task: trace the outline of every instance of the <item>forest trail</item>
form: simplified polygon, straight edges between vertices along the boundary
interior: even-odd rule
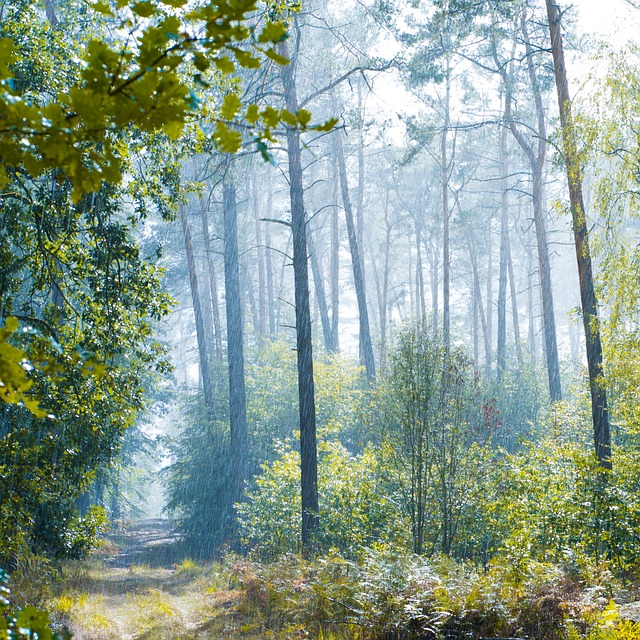
[[[213,564],[195,563],[186,556],[186,552],[170,521],[159,519],[130,521],[110,535],[103,553],[88,562],[72,564],[66,569],[62,587],[53,603],[53,609],[73,634],[75,640],[130,640],[255,639],[250,621],[238,611],[239,592],[230,585],[228,577]]]
[[[125,522],[107,537],[113,551],[105,561],[106,565],[113,568],[128,568],[134,565],[143,565],[153,567],[169,569],[185,555],[179,537],[175,532],[173,522],[169,520],[157,518],[131,521]]]

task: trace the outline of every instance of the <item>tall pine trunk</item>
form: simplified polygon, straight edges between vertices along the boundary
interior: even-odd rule
[[[359,246],[349,192],[341,134],[339,130],[334,134],[335,138],[336,157],[347,227],[356,295],[359,315],[359,335],[367,378],[371,385],[375,382],[376,372],[368,315],[364,277],[362,265],[362,247]]]
[[[208,356],[204,323],[196,269],[196,265],[189,222],[185,204],[181,204],[179,210],[185,245],[191,294],[194,312],[199,358],[199,364],[206,410],[209,418],[213,418],[214,412],[214,403],[211,373]]]
[[[583,320],[585,333],[589,381],[590,385],[595,453],[601,466],[611,470],[611,442],[607,398],[603,381],[604,377],[602,349],[599,326],[597,298],[595,292],[582,187],[582,179],[575,132],[572,118],[570,98],[564,56],[559,7],[550,0],[546,0],[550,36],[562,132],[564,157],[569,189],[574,238],[578,269]]]
[[[247,470],[248,448],[248,439],[246,415],[246,399],[244,365],[243,333],[243,325],[241,309],[238,251],[236,189],[229,171],[223,180],[224,251],[227,334],[227,349],[229,384],[231,463],[232,491],[234,502],[241,500]]]
[[[316,419],[311,324],[309,297],[308,263],[300,134],[297,129],[288,127],[286,132],[289,172],[295,303],[298,380],[300,427],[302,520],[302,546],[309,550],[313,534],[319,523],[318,511],[317,454]],[[294,75],[295,61],[280,68],[287,111],[295,113],[299,110]],[[280,45],[280,53],[288,58],[288,48],[286,42]]]

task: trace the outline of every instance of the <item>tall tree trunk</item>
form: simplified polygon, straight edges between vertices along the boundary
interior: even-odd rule
[[[332,352],[339,353],[339,279],[340,257],[339,216],[337,201],[337,177],[334,172],[332,184],[333,184],[333,192],[332,196],[333,202],[331,221],[331,276],[330,280],[331,294],[331,334],[333,342],[332,347]]]
[[[337,164],[346,219],[354,279],[359,315],[359,332],[367,378],[370,384],[375,383],[375,364],[369,324],[365,287],[362,266],[361,247],[359,247],[350,199],[341,134],[339,130],[334,134]]]
[[[475,296],[481,323],[485,353],[485,366],[487,373],[487,377],[489,376],[491,357],[491,351],[485,312],[482,297],[482,293],[477,265],[477,259],[471,238],[469,232],[467,232],[467,243],[472,269]]]
[[[204,198],[201,198],[201,208],[202,212],[201,217],[204,245],[206,257],[209,287],[209,297],[213,321],[214,345],[214,351],[216,358],[222,359],[222,333],[219,304],[217,279],[213,251],[211,244],[209,228],[209,210],[208,205]]]
[[[445,65],[445,96],[443,129],[441,136],[441,152],[440,162],[441,166],[443,235],[443,337],[445,348],[448,352],[450,344],[450,284],[451,274],[450,251],[450,227],[449,184],[450,169],[448,155],[448,132],[450,125],[450,77],[449,60],[447,57]]]
[[[364,202],[365,180],[364,145],[364,109],[362,97],[362,88],[363,78],[359,76],[357,82],[358,110],[358,174],[357,223],[356,225],[358,246],[361,252],[362,272],[363,282],[366,282],[364,258]]]
[[[533,267],[534,263],[533,256],[533,252],[529,249],[527,249],[528,263],[528,284],[527,291],[528,295],[527,299],[528,303],[528,336],[531,364],[535,365],[538,353],[535,326],[534,299],[533,291],[534,287],[533,278]]]
[[[493,242],[492,217],[491,212],[489,214],[488,227],[486,231],[487,261],[486,296],[486,313],[487,335],[489,349],[487,363],[486,374],[489,379],[491,373],[493,354],[492,350],[493,338]]]
[[[506,304],[507,282],[508,246],[508,191],[507,178],[508,174],[506,141],[507,137],[507,128],[503,125],[500,135],[501,191],[501,226],[499,268],[498,299],[497,356],[497,379],[500,383],[506,367]]]
[[[265,244],[266,248],[265,255],[266,280],[267,294],[267,303],[269,327],[269,336],[271,341],[276,340],[276,326],[274,280],[273,262],[271,252],[271,243],[270,228],[268,224],[265,227]],[[269,177],[267,184],[268,193],[267,200],[267,217],[271,219],[272,209],[272,200],[271,181]]]
[[[256,244],[258,276],[258,324],[257,336],[258,344],[261,345],[266,336],[266,321],[267,313],[266,309],[267,303],[265,257],[265,251],[263,243],[262,232],[259,211],[259,196],[257,180],[257,170],[254,162],[252,176],[252,189]]]
[[[314,238],[314,233],[309,225],[307,225],[307,238],[309,250],[309,257],[311,265],[315,292],[315,298],[318,306],[322,328],[326,353],[335,353],[334,347],[334,343],[325,292],[323,276],[319,258],[316,250]]]
[[[187,259],[190,287],[195,319],[196,334],[199,356],[200,373],[203,386],[205,405],[209,418],[213,418],[214,412],[214,403],[211,374],[209,363],[203,317],[197,277],[196,266],[188,217],[185,205],[181,204],[179,208]]]
[[[422,245],[422,235],[418,220],[414,220],[416,236],[416,278],[417,302],[417,314],[420,323],[424,325],[427,320],[425,296],[425,290],[423,269],[422,252],[421,243]]]
[[[604,378],[603,361],[598,315],[598,308],[594,285],[585,210],[583,200],[581,171],[571,110],[571,105],[564,56],[559,7],[550,0],[546,0],[551,44],[563,139],[564,158],[568,182],[582,306],[591,397],[595,452],[601,466],[611,470],[611,442],[607,398],[603,382]]]
[[[507,250],[507,262],[510,290],[512,309],[512,317],[516,350],[516,356],[519,368],[523,366],[523,361],[518,310],[517,301],[517,293],[512,259],[511,254],[511,245],[509,235],[509,230],[507,230],[506,248]]]
[[[388,208],[389,202],[389,191],[387,188],[384,207],[385,227],[385,238],[384,261],[382,284],[382,294],[379,298],[380,310],[380,365],[382,369],[386,366],[387,353],[387,332],[389,300],[389,271],[391,248],[391,237],[392,225],[390,221]]]
[[[301,156],[300,134],[297,129],[288,127],[286,132],[288,156],[291,210],[291,224],[293,244],[293,258],[297,351],[300,428],[302,515],[302,544],[307,550],[311,544],[313,532],[317,529],[319,522],[318,510],[317,455],[316,420],[311,325],[309,301],[309,288],[303,178]],[[294,76],[295,60],[288,65],[281,66],[280,70],[287,110],[294,114],[299,110]],[[288,58],[288,48],[286,41],[280,45],[280,53]]]
[[[246,415],[246,401],[243,338],[243,326],[241,310],[238,250],[236,193],[234,182],[228,170],[223,182],[224,245],[225,286],[227,329],[227,349],[229,380],[230,435],[232,463],[232,491],[234,502],[241,500],[247,471],[248,449],[248,437]]]
[[[433,330],[437,332],[439,321],[439,252],[436,242],[436,247],[430,239],[429,247],[431,251],[427,254],[431,256],[430,265],[430,275],[432,299],[432,322]]]

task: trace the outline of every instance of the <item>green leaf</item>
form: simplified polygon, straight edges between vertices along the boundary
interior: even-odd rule
[[[258,37],[258,42],[263,43],[276,43],[284,41],[288,36],[286,25],[281,22],[267,22],[265,26]]]
[[[210,59],[201,52],[194,52],[194,64],[197,69],[202,72],[207,71],[210,67]]]
[[[284,56],[280,55],[274,49],[269,49],[264,52],[266,56],[278,64],[284,66],[289,64],[290,60]]]
[[[174,8],[179,8],[185,5],[187,0],[162,0],[162,3],[168,6],[170,6]]]
[[[235,93],[232,92],[225,95],[223,103],[221,110],[222,117],[226,120],[231,121],[239,111],[242,105],[241,101]]]
[[[238,151],[242,142],[242,137],[239,132],[231,130],[225,123],[218,121],[216,127],[214,134],[214,139],[218,148],[223,152],[230,153],[234,153]]]
[[[277,126],[280,121],[280,112],[272,107],[268,106],[262,111],[261,115],[267,127],[271,128]]]
[[[240,65],[245,68],[249,68],[256,69],[260,67],[260,60],[249,52],[239,49],[234,49],[234,53],[237,60]]]
[[[94,11],[106,16],[114,16],[110,6],[105,2],[100,0],[95,2],[90,5]]]
[[[332,130],[338,122],[338,118],[333,118],[320,125],[317,125],[313,127],[316,130],[322,132],[327,132]]]
[[[299,124],[303,127],[306,127],[309,123],[311,119],[311,113],[307,110],[301,109],[296,113]]]
[[[131,9],[133,13],[141,17],[150,17],[156,14],[157,10],[153,3],[147,0],[144,0],[133,5]]]
[[[235,66],[233,62],[229,57],[225,56],[220,56],[222,57],[215,58],[214,61],[215,66],[224,74],[232,74],[235,70]]]
[[[247,109],[245,119],[248,123],[253,125],[258,121],[259,117],[259,107],[255,104],[250,104]]]
[[[280,120],[285,123],[295,128],[298,124],[298,120],[296,116],[292,113],[284,109],[280,111]]]

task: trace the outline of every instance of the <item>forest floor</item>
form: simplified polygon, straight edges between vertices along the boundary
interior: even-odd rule
[[[168,520],[144,520],[126,524],[110,536],[101,552],[89,560],[70,563],[63,568],[61,581],[49,606],[60,626],[66,626],[77,640],[180,640],[203,639],[255,640],[262,638],[248,620],[236,610],[240,592],[230,586],[228,575],[212,564],[196,564],[188,558]]]

